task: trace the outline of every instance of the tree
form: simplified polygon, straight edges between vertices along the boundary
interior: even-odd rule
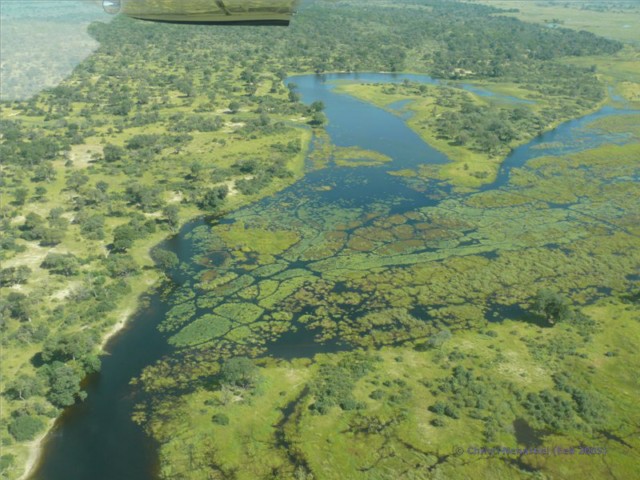
[[[321,101],[315,101],[310,105],[310,109],[314,112],[320,112],[324,111],[325,107],[325,104]]]
[[[66,186],[71,190],[78,192],[80,188],[84,185],[89,181],[89,177],[80,171],[75,170],[66,180]]]
[[[135,240],[138,236],[138,232],[130,225],[120,225],[114,229],[114,233],[113,246],[115,251],[120,252],[124,252],[131,248]]]
[[[40,245],[45,246],[51,246],[56,245],[60,243],[64,240],[65,236],[65,230],[62,228],[48,228],[43,230],[40,240]]]
[[[152,257],[156,264],[158,268],[164,271],[170,270],[177,267],[179,263],[179,260],[176,254],[172,252],[161,248],[157,248],[152,251]]]
[[[429,338],[429,339],[426,343],[427,348],[441,348],[443,344],[449,340],[452,335],[448,329],[444,329]]]
[[[560,294],[547,289],[540,289],[537,293],[532,302],[532,308],[534,312],[545,317],[548,322],[552,323],[564,321],[570,319],[572,314],[571,308],[568,300]]]
[[[31,273],[31,269],[27,266],[21,265],[17,267],[10,267],[0,270],[0,286],[10,286],[22,284],[26,283]]]
[[[50,162],[46,162],[39,165],[35,168],[34,173],[32,180],[36,182],[42,182],[44,181],[49,182],[55,179],[56,175],[56,172],[53,166]]]
[[[168,205],[163,209],[163,213],[171,231],[175,231],[179,225],[179,214],[180,208],[176,205]]]
[[[220,376],[221,383],[239,386],[243,388],[247,388],[255,384],[258,378],[258,369],[250,359],[246,357],[234,357],[225,361],[221,369]]]
[[[10,316],[21,321],[30,321],[31,313],[31,304],[28,298],[25,294],[18,292],[12,292],[7,295],[6,299],[2,302],[2,306],[0,307],[0,311],[4,310],[8,312]]]
[[[105,222],[103,216],[99,214],[95,214],[90,216],[86,217],[80,219],[80,228],[81,232],[86,238],[94,240],[100,240],[104,238],[104,228]]]
[[[22,237],[27,240],[36,240],[41,238],[45,228],[45,221],[41,216],[34,212],[30,212],[30,213],[26,215],[24,224],[20,228],[23,232]]]
[[[29,192],[28,188],[21,187],[20,188],[16,188],[13,192],[14,198],[14,204],[18,206],[20,206],[24,205],[28,196]]]
[[[82,359],[91,352],[95,344],[95,339],[90,336],[87,332],[82,331],[77,333],[56,335],[56,336],[48,338],[43,347],[42,356],[43,362],[50,362],[54,360],[63,361]]]
[[[50,389],[47,397],[50,402],[56,406],[63,407],[73,405],[77,399],[83,400],[86,396],[86,392],[81,391],[80,384],[83,375],[70,365],[56,361],[45,367],[45,372],[48,378]]]
[[[204,209],[215,210],[219,209],[222,205],[228,193],[228,187],[225,185],[212,188],[207,191],[199,202],[199,206]]]
[[[104,262],[109,275],[113,278],[122,277],[127,277],[133,275],[138,272],[139,267],[131,255],[118,253],[109,256]]]
[[[222,413],[217,413],[213,415],[212,419],[213,423],[220,425],[228,425],[229,423],[229,418],[226,414]]]
[[[228,107],[230,113],[234,114],[238,112],[240,108],[240,103],[237,101],[231,101]]]
[[[103,193],[106,193],[109,187],[109,184],[106,182],[101,180],[96,183],[96,189]]]
[[[321,126],[326,123],[326,116],[321,112],[315,112],[312,117],[312,118],[309,123],[312,125],[317,126]]]
[[[15,399],[26,400],[35,395],[41,395],[43,392],[44,386],[40,378],[27,375],[21,375],[14,379],[8,384],[6,393],[10,398]]]
[[[79,266],[79,262],[76,256],[72,254],[62,254],[53,252],[49,252],[41,264],[41,267],[46,269],[53,273],[68,276],[74,275],[78,273]]]

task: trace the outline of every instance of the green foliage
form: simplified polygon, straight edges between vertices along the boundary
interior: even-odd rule
[[[125,149],[119,146],[111,144],[106,144],[103,151],[104,160],[109,163],[112,163],[117,161],[122,160],[126,153]]]
[[[252,360],[246,357],[233,357],[224,361],[221,368],[219,377],[221,384],[226,384],[245,388],[251,388],[256,386],[260,378],[259,370],[255,365]]]
[[[58,335],[48,338],[44,345],[42,353],[42,358],[45,362],[74,360],[82,358],[90,353],[96,344],[96,338],[87,332],[84,331],[75,333],[63,335]]]
[[[158,327],[160,331],[169,331],[178,329],[181,326],[187,323],[192,319],[196,312],[195,303],[187,301],[176,305],[171,308],[162,322]]]
[[[225,303],[214,310],[215,314],[228,318],[234,322],[245,323],[251,323],[257,320],[263,313],[264,309],[256,305],[249,303]]]
[[[114,278],[122,278],[134,275],[139,272],[139,266],[132,256],[128,254],[116,253],[117,254],[112,254],[105,258],[103,262],[109,275]]]
[[[0,286],[8,286],[19,285],[27,283],[32,271],[29,267],[24,265],[21,265],[17,267],[12,267],[4,268],[0,270]]]
[[[176,205],[168,205],[163,208],[163,214],[169,227],[171,231],[175,231],[179,224],[179,214],[180,208]]]
[[[136,238],[138,238],[138,231],[134,229],[132,225],[124,224],[126,225],[121,225],[115,228],[113,232],[113,247],[116,252],[125,252],[131,248]]]
[[[82,214],[77,217],[76,221],[80,224],[80,231],[86,238],[94,240],[100,240],[104,238],[104,229],[105,223],[104,216],[100,214],[96,214],[88,215]]]
[[[434,348],[441,348],[451,337],[451,332],[446,329],[438,332],[433,335],[428,339],[426,343],[426,347],[431,349]]]
[[[44,385],[40,377],[25,375],[20,375],[9,382],[5,394],[13,399],[26,400],[33,396],[37,396],[42,394],[44,390]]]
[[[176,254],[168,250],[161,248],[154,248],[151,254],[154,261],[160,270],[167,271],[176,268],[179,264],[179,260]]]
[[[87,184],[89,180],[89,176],[79,170],[75,170],[68,176],[66,180],[66,184],[67,188],[76,192],[79,192],[82,187]]]
[[[223,206],[224,201],[228,194],[228,188],[225,184],[224,186],[220,186],[211,188],[207,190],[199,202],[200,208],[208,210],[217,210]]]
[[[48,379],[50,389],[47,395],[48,400],[55,406],[62,407],[73,405],[77,399],[83,400],[86,396],[86,392],[81,391],[80,383],[83,377],[83,372],[78,370],[70,365],[55,360],[54,362],[43,367],[42,370]]]
[[[238,112],[240,108],[240,103],[237,101],[233,101],[229,104],[228,108],[230,112],[230,113],[234,114]]]
[[[324,125],[327,121],[327,119],[323,112],[318,111],[313,113],[312,117],[309,123],[314,126],[320,126]]]
[[[540,289],[537,293],[532,302],[532,310],[536,313],[545,317],[547,321],[551,323],[562,322],[568,320],[572,317],[572,311],[568,300],[560,294],[547,289]]]
[[[2,454],[0,457],[0,472],[4,472],[9,470],[13,465],[15,461],[15,456],[11,454]]]
[[[224,205],[224,196],[210,189],[211,171],[215,167],[215,185],[234,180],[241,194],[254,195],[291,175],[284,165],[304,147],[290,132],[300,116],[318,125],[325,121],[319,103],[308,108],[299,104],[300,96],[294,86],[287,92],[282,83],[287,71],[427,71],[445,78],[488,78],[518,82],[541,95],[568,96],[591,107],[602,97],[602,86],[592,71],[572,66],[565,56],[615,52],[619,45],[587,34],[523,24],[494,14],[494,9],[456,2],[405,2],[391,8],[374,2],[365,7],[311,1],[292,27],[274,34],[267,29],[184,29],[182,26],[144,24],[118,17],[111,24],[91,24],[90,31],[103,44],[95,56],[79,65],[70,82],[31,101],[6,106],[32,116],[27,122],[2,120],[0,155],[7,166],[15,215],[32,194],[50,203],[59,192],[50,164],[61,174],[59,155],[71,144],[94,137],[126,146],[106,145],[100,162],[99,154],[83,169],[67,164],[67,186],[74,193],[62,192],[66,212],[77,211],[84,238],[69,251],[101,245],[102,228],[83,225],[93,214],[109,217],[109,223],[139,208],[148,213],[165,207],[163,195],[184,205],[185,215],[192,215],[196,204],[214,211]],[[615,210],[623,211],[613,188],[603,203],[586,191],[580,223],[558,215],[558,209],[514,207],[501,195],[496,209],[481,195],[444,203],[441,209],[417,209],[411,219],[391,222],[381,211],[399,210],[391,203],[368,208],[328,209],[298,197],[276,213],[263,210],[242,211],[251,218],[225,241],[212,235],[196,244],[202,259],[213,249],[225,259],[216,263],[215,272],[203,271],[197,306],[215,310],[216,315],[202,315],[170,339],[177,347],[189,347],[171,372],[189,385],[211,367],[206,360],[258,354],[268,339],[290,328],[291,318],[300,319],[324,339],[335,338],[355,345],[398,345],[423,341],[440,352],[401,351],[404,363],[390,362],[390,369],[415,373],[405,369],[439,353],[444,363],[472,358],[476,345],[457,352],[447,350],[452,340],[434,335],[432,324],[449,325],[452,330],[482,322],[484,307],[491,298],[523,304],[534,279],[547,278],[552,270],[572,291],[572,301],[597,284],[593,278],[620,279],[621,263],[611,268],[605,261],[611,252],[602,241],[602,256],[583,241],[596,231],[591,221],[597,203],[617,206],[607,210],[611,230],[621,234],[611,239],[611,249],[628,250],[623,230],[632,228],[630,218],[616,217]],[[132,257],[122,253],[155,228],[155,222],[134,218],[113,236],[117,252],[102,260],[82,253],[83,282],[58,302],[49,294],[59,285],[46,289],[45,301],[33,296],[32,283],[26,286],[29,295],[9,297],[13,306],[3,307],[11,335],[6,342],[43,341],[49,364],[40,369],[50,384],[48,396],[58,406],[73,404],[79,393],[79,377],[100,367],[96,357],[79,338],[76,345],[58,334],[59,324],[76,332],[88,321],[107,324],[103,317],[127,290],[127,278],[139,270]],[[437,117],[442,136],[490,153],[517,138],[520,132],[546,127],[554,116],[528,107],[506,108],[463,105],[461,111]],[[430,421],[442,427],[447,417],[494,413],[492,399],[516,398],[500,383],[458,369],[435,386],[442,413]],[[345,411],[361,408],[363,376],[358,357],[334,365],[328,357],[313,379],[314,412],[325,412],[337,404]],[[438,452],[423,455],[416,446],[411,458],[402,457],[403,445],[391,437],[380,449],[368,445],[380,458],[367,458],[359,473],[396,470],[393,457],[414,469],[447,476],[447,459]],[[353,431],[387,435],[393,423],[384,415],[411,403],[411,388],[397,379],[370,394],[384,412],[366,417]],[[302,477],[306,470],[303,432],[310,423],[309,431],[321,438],[323,425],[330,425],[331,443],[344,452],[340,429],[330,425],[333,416],[306,418],[304,408],[279,430],[283,440],[295,442]],[[586,423],[600,418],[603,403],[593,390],[573,380],[559,393]],[[32,216],[30,228],[21,229],[24,241],[51,245],[64,240],[64,224],[48,224]],[[161,325],[172,332],[189,323],[198,313],[194,291],[185,292]],[[540,243],[561,232],[567,244],[574,242],[570,268]],[[234,131],[198,136],[197,132],[218,132],[224,122],[212,113],[235,101],[234,114],[245,124]],[[626,179],[634,173],[615,171],[615,191],[626,192],[626,202],[634,198]],[[218,468],[219,454],[205,457],[183,455],[184,463]],[[556,352],[578,352],[573,336],[564,345],[554,338],[542,340]],[[23,242],[16,243],[17,229],[3,227],[2,247],[11,246],[11,256]],[[575,316],[561,327],[593,331],[594,322]],[[160,417],[170,425],[198,419],[196,411]],[[429,309],[433,322],[424,322],[408,312],[416,303]],[[173,231],[179,227],[179,209],[163,210],[167,224]],[[17,397],[38,396],[42,391],[25,380]],[[245,438],[272,445],[272,431],[262,440],[260,427]],[[310,370],[292,365],[296,389]],[[161,459],[177,457],[183,452],[164,443]],[[172,391],[151,400],[179,406]],[[171,475],[190,477],[179,461],[171,465]],[[45,193],[19,181],[50,182]],[[487,421],[487,431],[505,435],[504,425]],[[499,258],[489,262],[476,253],[499,251]],[[462,422],[446,420],[453,438]],[[259,301],[262,306],[239,311],[245,301]],[[201,477],[226,475],[226,466]],[[419,444],[407,430],[402,442]],[[278,464],[287,464],[274,448],[272,457]],[[234,339],[252,338],[256,343],[234,344]],[[230,411],[231,428],[242,427]],[[535,198],[548,199],[548,192],[535,191]],[[542,184],[554,175],[543,174],[536,181]],[[256,216],[270,220],[255,228]],[[192,432],[190,424],[171,432]],[[265,458],[258,451],[252,469]],[[253,324],[265,309],[266,321]],[[475,209],[464,203],[476,201],[483,207]],[[338,456],[331,463],[341,473]],[[349,450],[359,448],[351,436]],[[279,414],[282,405],[274,405],[271,412]],[[508,337],[501,330],[496,344]],[[6,275],[12,285],[16,271]]]
[[[220,337],[226,334],[229,330],[231,326],[231,322],[226,318],[210,314],[206,314],[199,317],[181,330],[175,335],[169,338],[169,342],[176,346],[198,345]]]
[[[220,425],[228,425],[230,420],[229,421],[229,417],[226,414],[222,413],[217,413],[213,415],[212,420],[215,424]]]
[[[134,183],[127,187],[125,193],[125,197],[131,204],[140,206],[145,212],[153,211],[162,207],[163,203],[160,196],[161,192],[159,188],[138,183]]]
[[[534,420],[535,424],[550,428],[558,432],[576,427],[573,407],[570,401],[545,389],[538,393],[529,393],[526,398],[524,405],[528,413]]]
[[[132,136],[126,143],[126,148],[129,150],[139,150],[144,148],[155,147],[155,150],[158,151],[162,148],[162,144],[160,135],[154,134],[140,134]]]
[[[79,262],[76,256],[72,254],[63,254],[51,252],[47,254],[40,267],[47,269],[52,273],[68,276],[75,275],[79,272]]]
[[[310,407],[313,412],[320,414],[327,414],[333,406],[337,406],[346,411],[360,406],[354,399],[352,394],[356,381],[374,368],[374,358],[366,354],[354,353],[341,360],[336,365],[327,363],[321,365],[316,376],[309,384],[309,390],[314,400]]]
[[[24,441],[31,440],[44,428],[45,424],[40,418],[29,415],[19,415],[11,420],[9,424],[8,429],[12,436],[18,441]]]
[[[10,292],[7,296],[0,299],[0,312],[7,312],[9,316],[22,321],[26,321],[30,319],[31,312],[31,308],[29,300],[25,294],[18,292]]]

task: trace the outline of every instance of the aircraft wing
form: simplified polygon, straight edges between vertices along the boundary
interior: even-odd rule
[[[108,13],[121,13],[135,18],[152,21],[179,23],[211,24],[224,23],[251,23],[287,25],[294,13],[297,0],[103,0],[103,6]]]

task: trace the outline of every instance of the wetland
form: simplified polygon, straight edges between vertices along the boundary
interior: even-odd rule
[[[632,136],[622,138],[596,128],[597,122],[618,115],[640,115],[636,112],[606,107],[585,117],[564,124],[512,152],[504,162],[497,180],[473,194],[455,194],[445,182],[394,176],[388,173],[447,161],[443,154],[426,145],[396,114],[335,92],[335,80],[386,83],[405,81],[402,75],[343,74],[330,76],[313,75],[292,77],[305,103],[323,101],[329,124],[327,132],[332,145],[379,152],[392,159],[379,165],[343,167],[330,162],[325,168],[308,172],[303,179],[279,193],[217,219],[189,224],[168,244],[182,262],[173,287],[155,296],[123,335],[115,339],[98,381],[88,390],[89,398],[62,419],[47,444],[44,459],[34,478],[156,478],[153,449],[131,423],[130,379],[140,375],[146,391],[137,400],[152,402],[155,395],[173,407],[173,395],[207,396],[219,360],[232,356],[251,356],[275,371],[285,362],[307,362],[336,355],[339,359],[355,350],[422,351],[439,332],[488,328],[485,319],[489,310],[499,323],[521,319],[508,313],[516,306],[525,307],[542,275],[550,285],[566,285],[578,304],[588,305],[600,297],[599,284],[622,294],[631,290],[639,259],[628,261],[640,233],[629,217],[639,208],[630,192],[637,166],[610,160],[611,151],[634,156],[639,152]],[[312,394],[307,387],[285,406],[282,420],[274,427],[281,441],[274,449],[289,455],[292,449],[283,430],[301,404],[307,403]],[[526,420],[513,420],[517,444],[541,443]],[[558,198],[557,181],[571,181],[575,189],[587,189],[585,196],[574,190]],[[609,192],[607,206],[594,205],[595,192]],[[615,259],[612,250],[629,249],[624,262]],[[312,470],[296,456],[294,467]],[[331,371],[335,381],[350,375]],[[619,207],[615,216],[610,215],[612,201]],[[615,183],[619,201],[610,197]],[[564,166],[551,161],[562,155]]]
[[[88,29],[101,46],[60,85],[26,100],[2,102],[3,191],[14,199],[3,207],[3,378],[2,478],[19,478],[29,442],[50,425],[30,479],[158,479],[529,478],[631,478],[640,463],[637,402],[640,246],[640,106],[636,97],[635,47],[581,32],[536,26],[496,14],[489,6],[421,1],[394,10],[377,3],[365,9],[356,2],[305,4],[289,29],[188,27],[150,24],[121,18]],[[588,456],[476,455],[473,448],[587,447],[601,453]],[[472,55],[462,32],[479,35]],[[442,21],[457,27],[443,33]],[[390,48],[370,49],[372,41]],[[508,33],[519,28],[518,42]]]

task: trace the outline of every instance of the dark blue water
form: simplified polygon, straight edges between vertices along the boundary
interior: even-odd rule
[[[128,328],[110,342],[101,373],[90,379],[87,386],[88,396],[85,402],[69,408],[59,419],[46,441],[41,461],[31,478],[41,480],[145,480],[155,478],[157,460],[155,446],[131,420],[132,408],[142,397],[128,382],[140,374],[143,368],[171,352],[163,335],[156,329],[169,307],[160,295],[152,295],[148,306],[135,316]],[[404,179],[388,175],[389,171],[433,163],[440,164],[447,161],[445,155],[426,144],[394,113],[334,92],[331,81],[341,79],[368,82],[396,82],[421,78],[436,83],[427,77],[410,75],[362,74],[291,77],[306,104],[318,100],[324,101],[329,122],[327,130],[333,142],[341,146],[355,146],[384,153],[392,158],[392,162],[376,167],[339,168],[334,166],[309,173],[300,181],[279,193],[233,214],[232,218],[240,218],[244,213],[259,210],[264,219],[276,218],[292,204],[310,203],[309,218],[299,221],[316,222],[321,229],[327,204],[369,211],[383,208],[387,213],[400,212],[435,204],[439,201],[424,192],[410,187]],[[534,157],[593,147],[611,141],[610,137],[595,130],[586,131],[584,127],[593,120],[609,115],[617,115],[624,112],[607,107],[589,116],[567,123],[515,150],[508,158],[496,181],[483,189],[494,189],[507,185],[510,171]],[[318,351],[307,331],[298,336],[289,333],[273,344],[272,354],[284,357]],[[187,234],[205,223],[201,220],[187,225],[168,245],[187,265],[194,265],[193,246]],[[304,268],[304,263],[292,264],[288,268]],[[548,148],[533,148],[551,142],[556,142]],[[294,343],[290,352],[286,352],[287,342]],[[317,187],[332,186],[328,192]]]

